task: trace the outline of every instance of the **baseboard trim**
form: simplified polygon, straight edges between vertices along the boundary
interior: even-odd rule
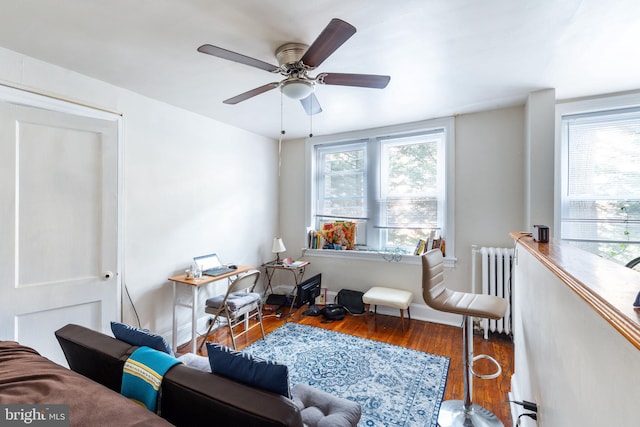
[[[425,304],[412,303],[410,306],[410,310],[412,319],[448,325],[461,327],[462,323],[462,316],[454,314],[438,311],[431,308]],[[377,306],[377,312],[381,314],[400,317],[400,310],[383,306]],[[293,286],[279,285],[274,288],[274,293],[287,294],[293,291]],[[327,291],[327,303],[334,303],[336,298],[337,292],[333,291]],[[370,310],[374,310],[372,306]]]
[[[423,304],[411,304],[410,309],[411,319],[442,324],[452,326],[462,327],[462,316],[443,312],[437,311]],[[400,310],[397,309],[378,305],[377,309],[377,313],[380,314],[400,317]],[[370,311],[373,311],[373,307],[370,307]],[[407,316],[405,312],[405,319]]]
[[[461,327],[462,323],[462,316],[454,314],[438,311],[431,308],[425,304],[412,303],[410,306],[410,310],[411,318],[414,319],[429,322]],[[379,305],[377,308],[377,313],[391,316],[400,317],[400,313],[399,309]],[[327,296],[327,302],[334,302],[337,292],[328,291]],[[370,310],[373,311],[374,307],[370,307]]]

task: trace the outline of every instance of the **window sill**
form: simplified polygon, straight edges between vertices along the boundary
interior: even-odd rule
[[[390,252],[383,252],[348,250],[316,249],[303,249],[302,253],[304,257],[343,258],[356,259],[365,261],[382,262],[395,262],[407,264],[421,264],[420,256]],[[457,260],[455,257],[445,257],[444,262],[445,267],[455,267]]]

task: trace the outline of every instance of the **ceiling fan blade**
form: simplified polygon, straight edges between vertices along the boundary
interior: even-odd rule
[[[359,74],[337,73],[323,73],[317,76],[317,81],[322,84],[331,85],[354,86],[361,87],[382,89],[386,87],[390,80],[390,76],[380,75]]]
[[[304,64],[312,68],[316,68],[356,32],[356,28],[347,22],[334,18],[330,22],[327,26],[311,45],[301,59]]]
[[[256,88],[236,96],[223,101],[223,103],[228,104],[236,104],[263,93],[276,88],[279,86],[279,82],[273,82]]]
[[[234,52],[215,46],[209,44],[205,44],[196,49],[200,52],[228,60],[255,67],[271,72],[277,71],[279,67],[262,61],[257,59],[253,58]]]
[[[307,114],[308,115],[314,115],[322,112],[322,109],[314,93],[311,93],[308,97],[300,100],[301,103]]]

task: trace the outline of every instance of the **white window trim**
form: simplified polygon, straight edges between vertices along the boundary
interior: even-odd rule
[[[554,215],[554,228],[558,236],[562,235],[561,223],[562,209],[562,199],[563,189],[566,188],[566,178],[563,174],[563,170],[568,161],[568,148],[563,144],[562,133],[563,132],[562,121],[563,116],[595,112],[607,110],[627,108],[640,106],[640,92],[628,93],[629,94],[607,96],[576,100],[568,100],[557,103],[556,107],[555,128],[555,166]]]
[[[454,266],[457,259],[455,255],[455,129],[455,117],[446,117],[405,124],[389,126],[315,137],[305,139],[305,225],[308,226],[314,223],[312,216],[312,202],[315,198],[314,188],[312,184],[312,178],[316,172],[313,159],[314,149],[316,145],[328,143],[337,143],[382,136],[391,136],[440,127],[445,129],[446,134],[445,153],[446,174],[445,179],[446,202],[447,206],[444,218],[444,227],[446,231],[446,249],[445,266]],[[379,253],[374,252],[327,250],[317,250],[305,249],[305,255],[341,258],[345,256],[387,262]],[[396,261],[414,264],[419,262],[419,257],[409,254],[404,254]]]

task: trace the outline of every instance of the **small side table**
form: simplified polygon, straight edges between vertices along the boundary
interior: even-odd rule
[[[291,313],[297,294],[297,290],[298,286],[302,281],[305,272],[306,266],[311,263],[308,261],[296,261],[296,263],[292,265],[286,265],[281,262],[270,261],[261,265],[265,271],[265,275],[267,279],[267,282],[265,286],[264,297],[268,296],[269,293],[273,293],[272,283],[271,282],[274,275],[277,270],[283,270],[291,272],[294,278],[294,293],[289,312]]]

